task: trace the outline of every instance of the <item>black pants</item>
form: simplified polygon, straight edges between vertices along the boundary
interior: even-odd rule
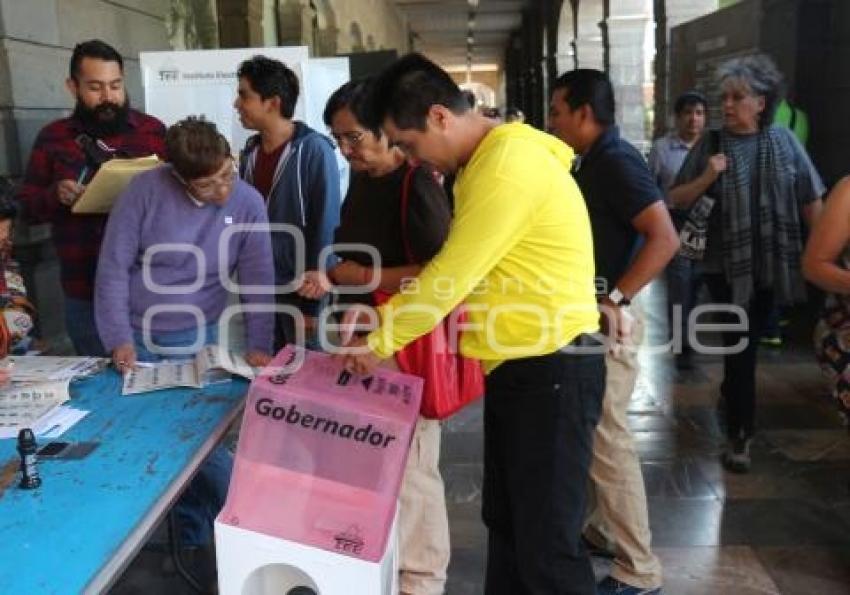
[[[486,595],[537,595],[596,594],[596,588],[590,560],[580,540],[583,527],[594,429],[599,419],[605,384],[604,355],[578,355],[560,353],[505,362],[488,375],[486,382],[484,427],[485,441],[484,461],[483,520],[488,529],[488,553],[485,590]]]
[[[724,355],[724,375],[720,390],[724,400],[727,436],[731,439],[752,437],[755,429],[756,389],[755,371],[759,341],[766,322],[774,307],[774,299],[773,292],[769,290],[757,290],[746,310],[748,317],[748,325],[745,331],[723,331],[723,346],[734,346],[744,339],[748,340],[746,348],[738,353]],[[731,302],[731,288],[723,275],[712,274],[704,277],[707,286],[712,299],[716,304],[727,304]],[[725,323],[740,322],[739,318],[732,313],[720,315],[720,320]]]

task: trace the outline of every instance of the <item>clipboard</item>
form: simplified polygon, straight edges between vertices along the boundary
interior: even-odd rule
[[[109,212],[115,200],[124,190],[135,175],[157,167],[161,162],[155,154],[150,156],[132,159],[112,159],[102,164],[82,195],[73,205],[71,211],[76,214],[104,214]]]

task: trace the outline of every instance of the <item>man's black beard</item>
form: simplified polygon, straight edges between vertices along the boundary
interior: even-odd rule
[[[89,108],[78,98],[73,115],[82,125],[86,133],[96,138],[109,137],[125,132],[128,128],[128,117],[130,106],[130,101],[128,96],[123,105],[110,102],[103,103],[93,108]]]

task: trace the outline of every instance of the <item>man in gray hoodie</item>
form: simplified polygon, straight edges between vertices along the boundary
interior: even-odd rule
[[[328,262],[319,262],[322,249],[332,243],[334,232],[339,223],[340,197],[339,171],[332,142],[302,122],[292,120],[299,92],[299,82],[294,72],[280,61],[258,55],[242,63],[238,70],[238,92],[234,104],[243,126],[259,133],[249,138],[240,156],[240,176],[257,189],[265,200],[270,223],[294,226],[292,232],[278,231],[272,233],[272,247],[275,269],[275,282],[278,287],[290,284],[305,271],[327,269]],[[314,349],[318,344],[316,335],[321,302],[300,297],[293,291],[277,295],[277,305],[289,307],[276,315],[275,351],[287,344],[302,341]],[[304,250],[298,251],[295,228],[303,240]]]

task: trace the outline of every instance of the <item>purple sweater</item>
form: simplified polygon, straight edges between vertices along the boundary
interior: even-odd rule
[[[242,286],[249,285],[273,288],[274,274],[269,232],[236,232],[230,239],[224,261],[220,263],[219,241],[227,226],[238,224],[267,224],[268,220],[262,199],[252,186],[238,179],[226,204],[220,207],[209,204],[198,207],[171,172],[171,166],[165,165],[136,176],[114,205],[108,221],[98,262],[95,293],[95,313],[99,334],[107,350],[133,341],[133,330],[141,329],[145,312],[152,306],[183,306],[183,311],[157,313],[151,320],[152,333],[187,330],[197,325],[196,316],[185,307],[197,308],[203,315],[205,325],[216,322],[227,304],[228,293],[219,276],[219,264],[229,277]],[[248,349],[271,353],[274,322],[272,312],[248,313],[245,317]],[[182,244],[189,249],[170,248],[151,255],[149,267],[150,283],[145,282],[142,265],[146,251],[158,244]],[[272,304],[274,296],[242,293],[240,295],[242,304]],[[180,293],[168,293],[168,288],[181,288],[187,288]],[[166,291],[152,291],[155,285],[166,287]],[[189,251],[195,249],[204,255],[202,259]]]

